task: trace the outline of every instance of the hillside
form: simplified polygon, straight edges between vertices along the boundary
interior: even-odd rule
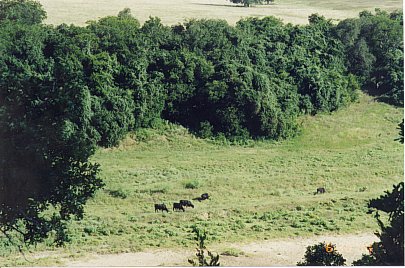
[[[288,0],[276,0],[274,4],[266,6],[258,6],[247,8],[235,5],[225,0],[175,0],[171,1],[157,0],[138,0],[134,1],[124,0],[110,0],[96,1],[92,0],[88,1],[76,0],[65,1],[61,0],[40,0],[48,14],[48,18],[46,22],[51,24],[72,23],[80,25],[84,25],[87,20],[95,20],[105,16],[115,15],[121,10],[128,7],[132,10],[132,14],[143,23],[151,16],[161,18],[164,24],[176,24],[190,18],[199,18],[224,19],[232,24],[244,17],[252,17],[275,16],[281,18],[287,23],[300,24],[306,24],[309,15],[316,13],[321,14],[328,18],[339,19],[344,19],[350,17],[356,17],[361,10],[372,10],[379,8],[390,11],[398,9],[402,9],[402,0],[385,0],[381,1],[371,0],[352,1],[346,0],[338,1],[322,0],[324,1]]]
[[[106,184],[105,189],[98,192],[97,196],[86,205],[84,221],[71,223],[72,241],[63,248],[57,250],[40,243],[32,253],[26,254],[30,265],[53,265],[62,264],[61,256],[69,260],[90,254],[102,254],[122,252],[134,252],[151,248],[194,248],[191,226],[204,226],[210,234],[209,245],[224,243],[235,243],[301,236],[349,234],[359,232],[373,232],[377,227],[374,218],[367,213],[366,200],[378,196],[403,178],[403,146],[394,140],[398,135],[397,125],[403,117],[403,110],[386,104],[374,102],[370,96],[362,95],[360,101],[334,113],[302,118],[302,130],[299,136],[288,141],[276,142],[250,142],[243,146],[220,144],[214,141],[198,139],[179,126],[168,124],[157,130],[145,129],[129,135],[117,148],[99,150],[92,160],[101,164],[103,178]],[[210,200],[194,203],[196,207],[185,212],[154,213],[153,203],[165,202],[171,211],[171,204],[181,199],[190,199],[206,192],[212,196]],[[28,264],[16,251],[12,257],[0,257],[0,263],[15,265]],[[327,192],[323,195],[313,195],[317,187],[325,187]]]

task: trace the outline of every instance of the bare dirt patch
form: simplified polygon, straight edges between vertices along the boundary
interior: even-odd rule
[[[291,266],[302,260],[307,246],[322,242],[331,242],[336,245],[338,251],[347,259],[346,264],[350,265],[352,261],[360,258],[363,253],[367,253],[366,247],[378,239],[374,234],[360,234],[333,236],[319,236],[308,238],[294,238],[275,240],[262,241],[242,245],[238,244],[224,244],[213,246],[208,246],[210,250],[221,253],[223,248],[232,248],[240,250],[244,253],[238,257],[230,256],[220,256],[221,265],[228,266]],[[194,250],[173,250],[169,249],[165,250],[161,249],[135,253],[129,253],[110,255],[89,256],[88,260],[76,261],[66,264],[69,266],[182,266],[187,265],[187,259],[193,257]]]

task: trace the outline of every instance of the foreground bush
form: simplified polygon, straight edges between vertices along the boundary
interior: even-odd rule
[[[312,246],[308,246],[304,257],[305,261],[296,263],[299,266],[344,266],[346,261],[340,253],[338,253],[334,245],[323,242]]]
[[[373,243],[370,249],[370,255],[363,255],[362,259],[353,262],[354,265],[395,266],[404,266],[404,183],[402,182],[394,186],[392,191],[386,191],[385,195],[383,195],[376,199],[372,199],[369,203],[369,208],[378,210],[375,213],[375,217],[381,229],[382,230],[376,234],[381,241]],[[384,223],[381,219],[379,212],[382,212],[388,214],[388,223]]]
[[[197,252],[196,254],[197,260],[191,259],[187,261],[194,266],[220,266],[219,259],[219,255],[215,255],[209,251],[207,249],[208,258],[205,254],[206,249],[205,245],[205,241],[207,237],[207,236],[206,232],[195,227],[192,229],[196,236],[195,235],[195,239],[197,242],[197,249],[196,247]]]

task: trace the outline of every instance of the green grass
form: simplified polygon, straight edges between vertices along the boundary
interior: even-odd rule
[[[369,96],[361,95],[360,101],[334,113],[301,117],[302,133],[294,139],[280,142],[251,142],[244,146],[219,145],[212,141],[195,138],[182,127],[168,124],[158,130],[145,129],[129,135],[116,149],[99,149],[92,160],[101,164],[102,171],[101,175],[106,184],[105,189],[98,192],[96,197],[87,204],[84,221],[71,223],[72,242],[44,258],[35,259],[33,263],[27,263],[16,251],[10,255],[1,250],[0,262],[9,265],[57,265],[68,259],[76,258],[91,253],[133,252],[148,248],[183,247],[195,248],[191,226],[205,227],[209,234],[208,246],[231,242],[245,242],[287,237],[351,233],[373,231],[377,229],[376,221],[367,211],[366,204],[368,199],[377,197],[403,179],[403,146],[395,140],[398,136],[397,125],[403,117],[403,109],[395,108],[386,104],[374,102]],[[171,211],[171,204],[181,199],[190,199],[206,192],[212,197],[202,203],[195,201],[195,209],[187,209],[185,213]],[[163,202],[168,205],[170,213],[154,213],[153,204]],[[32,251],[37,252],[55,250],[45,242]],[[313,195],[317,187],[326,187],[327,194]]]
[[[90,0],[86,1],[72,0],[68,1],[62,0],[40,0],[48,14],[48,18],[46,22],[51,24],[72,23],[80,25],[84,25],[87,20],[95,20],[105,16],[117,15],[119,11],[127,7],[132,10],[132,14],[142,22],[146,21],[151,16],[161,18],[163,23],[172,25],[182,22],[187,19],[194,18],[224,19],[232,24],[244,17],[260,17],[272,15],[294,24],[304,24],[308,22],[307,17],[314,13],[318,13],[328,18],[337,19],[344,19],[350,17],[356,17],[361,10],[373,10],[377,8],[391,11],[397,9],[402,9],[402,0],[355,0],[357,1],[345,0],[336,1],[328,0],[275,0],[274,4],[261,6],[257,6],[246,8],[233,4],[225,0],[173,0],[169,1],[165,0],[138,0],[134,1],[130,0]]]

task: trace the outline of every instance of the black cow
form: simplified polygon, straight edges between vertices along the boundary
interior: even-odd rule
[[[194,208],[194,205],[190,202],[192,201],[186,200],[180,200],[180,204],[184,207],[190,207]]]
[[[184,213],[185,210],[181,203],[173,203],[173,211],[178,210],[182,210]]]
[[[316,194],[324,194],[326,192],[325,188],[321,187],[319,188],[317,188]]]
[[[204,200],[209,199],[209,197],[208,193],[205,193],[200,196],[201,197],[194,198],[191,200],[196,200],[200,202]]]
[[[168,212],[168,210],[165,204],[156,204],[154,205],[155,209],[155,213],[156,212],[160,210],[163,212],[165,211]]]

